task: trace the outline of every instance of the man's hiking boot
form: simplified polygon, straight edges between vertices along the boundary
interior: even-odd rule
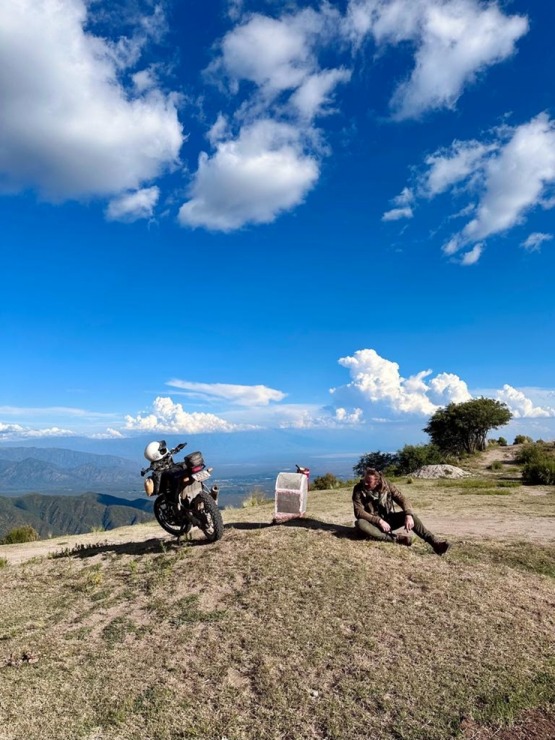
[[[431,545],[435,553],[440,556],[445,554],[451,545],[446,541],[433,541]]]
[[[395,542],[400,545],[407,546],[411,546],[412,544],[412,539],[409,535],[405,534],[399,534],[395,535]]]

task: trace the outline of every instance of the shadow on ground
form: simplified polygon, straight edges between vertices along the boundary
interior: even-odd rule
[[[157,553],[164,553],[175,551],[184,546],[190,547],[203,546],[213,544],[204,539],[192,540],[184,538],[178,539],[168,539],[161,537],[138,542],[108,543],[109,542],[86,545],[78,545],[70,550],[64,549],[49,556],[54,559],[66,557],[88,558],[101,554],[109,553],[117,555],[139,555]],[[339,538],[360,539],[356,528],[338,524],[332,524],[311,518],[299,518],[278,523],[258,522],[232,522],[225,525],[225,529],[248,530],[256,530],[268,528],[293,527],[329,532]]]
[[[231,522],[225,525],[226,529],[248,530],[272,527],[276,528],[281,527],[292,527],[319,530],[329,532],[338,537],[356,539],[360,538],[357,531],[353,526],[349,526],[338,524],[333,524],[312,518],[300,517],[299,518],[287,520],[279,523],[257,522]]]

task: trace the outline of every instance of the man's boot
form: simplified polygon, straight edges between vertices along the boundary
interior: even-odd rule
[[[407,534],[397,534],[394,536],[394,540],[397,544],[405,546],[411,546],[412,544],[412,538]]]
[[[440,556],[445,554],[451,545],[446,541],[441,541],[435,540],[430,543],[435,553]]]

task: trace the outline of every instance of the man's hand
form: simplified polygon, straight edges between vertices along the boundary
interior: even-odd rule
[[[405,528],[407,532],[411,531],[413,529],[414,525],[414,521],[412,515],[408,514],[405,517]]]
[[[379,525],[383,532],[390,532],[391,530],[391,526],[385,520],[381,519],[380,520]]]

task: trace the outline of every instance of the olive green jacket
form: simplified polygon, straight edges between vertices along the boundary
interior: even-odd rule
[[[353,490],[352,498],[355,517],[364,519],[370,523],[378,525],[381,519],[387,518],[388,514],[394,512],[394,504],[398,504],[404,513],[413,515],[413,508],[410,502],[401,492],[397,487],[382,477],[380,489],[375,491],[366,486],[363,479],[356,484]]]

